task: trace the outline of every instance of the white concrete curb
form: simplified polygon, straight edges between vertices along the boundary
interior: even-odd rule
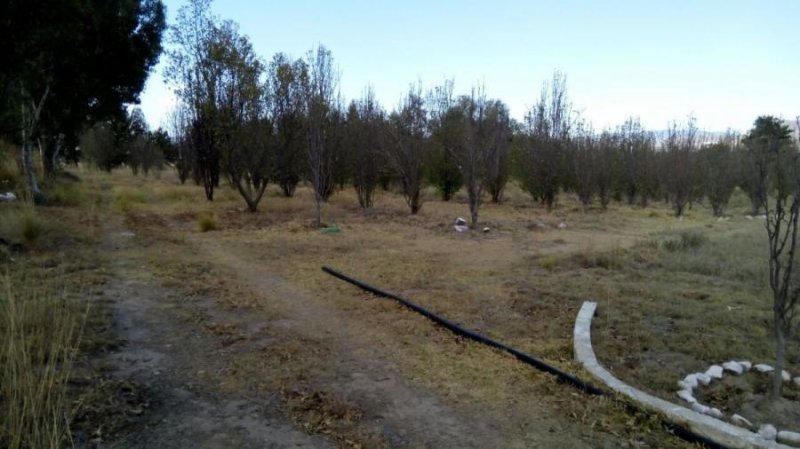
[[[784,445],[771,440],[767,440],[756,434],[747,430],[650,395],[622,382],[601,366],[597,360],[591,344],[591,323],[597,306],[596,302],[587,302],[583,304],[576,320],[574,330],[574,351],[576,359],[583,365],[586,370],[616,392],[625,395],[644,408],[653,411],[663,414],[667,420],[675,424],[685,427],[695,433],[721,445],[739,449],[761,448],[780,449],[794,449],[789,446]]]

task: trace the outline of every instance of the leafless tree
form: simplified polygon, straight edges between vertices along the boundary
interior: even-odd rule
[[[221,67],[214,62],[214,55],[210,53],[213,48],[214,36],[220,30],[220,20],[210,13],[210,0],[194,0],[179,9],[176,23],[171,29],[172,50],[168,51],[169,61],[165,76],[173,86],[178,97],[186,108],[189,140],[195,159],[192,164],[194,181],[202,184],[208,200],[213,200],[214,190],[219,183],[220,173],[220,156],[216,141],[215,129],[217,117],[216,102],[221,75]]]
[[[682,216],[686,206],[690,200],[693,186],[693,166],[695,154],[699,144],[698,133],[694,118],[690,118],[686,124],[671,123],[663,149],[665,167],[664,170],[667,175],[665,188],[673,207],[676,217]]]
[[[461,124],[458,128],[461,130],[458,141],[448,149],[457,163],[461,171],[467,193],[472,227],[478,224],[479,211],[484,191],[489,155],[491,148],[488,114],[488,108],[489,104],[483,86],[472,89],[471,95],[461,97],[459,103],[453,111]]]
[[[757,175],[760,207],[766,212],[766,225],[769,247],[769,282],[773,295],[773,328],[776,344],[776,359],[772,393],[773,399],[780,396],[782,388],[782,374],[786,360],[786,340],[791,337],[800,291],[794,268],[800,210],[800,163],[797,144],[792,141],[790,129],[779,119],[769,116],[762,116],[757,119],[753,128],[744,139],[744,143],[755,156],[751,168]]]
[[[578,123],[576,127],[575,134],[572,139],[571,151],[572,165],[574,172],[574,187],[578,197],[584,208],[588,210],[598,185],[597,178],[599,174],[597,169],[597,165],[600,159],[598,153],[599,144],[597,139],[588,124],[584,123]]]
[[[539,200],[552,210],[557,194],[563,182],[565,148],[569,141],[569,135],[573,123],[572,110],[566,93],[566,78],[561,72],[555,72],[551,83],[545,83],[538,103],[530,109],[525,118],[526,134],[522,151],[522,161],[525,165],[523,182],[523,186],[534,198]]]
[[[499,203],[502,199],[506,184],[509,177],[509,161],[512,136],[512,126],[509,112],[507,106],[499,100],[495,100],[489,103],[486,115],[487,127],[487,137],[486,172],[484,178],[484,183],[493,203]]]
[[[606,209],[611,200],[613,187],[617,170],[617,136],[610,131],[606,130],[599,137],[596,142],[597,148],[596,157],[594,163],[594,178],[596,186],[597,195],[603,209]]]
[[[373,207],[373,193],[378,183],[382,144],[381,139],[384,123],[384,113],[374,96],[372,88],[368,87],[359,101],[352,103],[348,111],[347,124],[347,135],[346,146],[351,148],[352,155],[351,162],[352,181],[357,194],[360,206],[365,209]]]
[[[389,120],[390,124],[387,128],[390,142],[385,149],[386,160],[395,173],[401,184],[403,194],[412,214],[417,214],[422,206],[421,190],[422,186],[425,155],[425,147],[427,135],[427,114],[421,86],[417,84],[410,87],[406,96],[401,102],[397,111],[392,113]]]
[[[320,227],[322,223],[321,216],[322,203],[326,200],[333,188],[333,177],[332,173],[333,157],[333,150],[330,146],[334,111],[338,106],[336,102],[337,98],[338,75],[334,69],[332,56],[330,50],[321,45],[307,54],[307,62],[309,69],[309,77],[303,89],[304,93],[306,116],[307,157],[310,171],[310,178],[314,191],[314,196],[316,208],[316,226]]]
[[[195,159],[194,148],[191,144],[189,133],[190,125],[185,104],[178,104],[172,111],[168,118],[168,129],[175,151],[173,157],[170,161],[174,166],[181,184],[184,184],[187,179],[191,176],[193,169],[193,163]]]
[[[737,181],[736,170],[735,150],[739,139],[734,133],[729,132],[719,141],[704,146],[697,152],[697,169],[700,174],[698,183],[704,196],[708,199],[714,215],[719,217],[723,215],[729,200],[736,186]]]
[[[644,129],[638,118],[628,118],[625,123],[617,128],[616,137],[621,157],[618,162],[622,166],[616,171],[619,175],[619,189],[629,205],[634,205],[638,199],[641,206],[647,206],[649,199],[654,195],[659,183],[655,168],[657,164],[655,152],[656,148],[656,142],[654,134]]]

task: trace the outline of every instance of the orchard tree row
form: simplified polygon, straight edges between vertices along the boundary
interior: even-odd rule
[[[268,183],[275,183],[289,197],[301,181],[308,181],[313,189],[319,218],[320,207],[338,188],[355,187],[361,207],[371,208],[376,187],[396,185],[404,196],[412,215],[422,208],[424,184],[434,184],[445,201],[462,188],[466,191],[473,224],[478,222],[479,209],[485,197],[499,203],[511,175],[537,201],[552,209],[560,193],[574,193],[587,208],[594,202],[605,208],[612,199],[645,206],[654,199],[670,203],[678,217],[693,203],[706,202],[717,216],[722,214],[736,185],[752,198],[754,214],[759,210],[754,168],[763,149],[758,136],[773,127],[786,128],[777,118],[762,118],[749,136],[709,135],[698,130],[693,119],[673,124],[660,133],[649,132],[633,117],[614,129],[595,131],[572,110],[563,74],[557,72],[544,86],[540,97],[521,123],[510,119],[507,105],[489,97],[481,84],[458,96],[451,80],[428,90],[414,83],[391,112],[378,103],[371,88],[366,87],[361,98],[345,103],[338,91],[339,76],[331,52],[321,45],[298,60],[279,52],[265,63],[233,22],[220,20],[209,12],[209,0],[195,0],[180,10],[173,33],[168,78],[178,93],[180,105],[172,115],[170,131],[173,146],[167,155],[184,183],[188,178],[203,186],[210,201],[219,182],[226,181],[240,193],[251,212],[256,210]],[[795,145],[785,131],[780,145]]]

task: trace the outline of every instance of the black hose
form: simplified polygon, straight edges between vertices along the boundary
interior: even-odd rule
[[[329,267],[323,266],[323,271],[345,281],[357,286],[378,296],[392,299],[458,335],[484,344],[511,354],[521,361],[553,375],[561,382],[569,383],[591,395],[600,395],[605,394],[602,390],[554,367],[538,359],[478,333],[464,328],[412,302],[392,293],[384,291],[348,276]]]
[[[540,370],[554,375],[558,381],[570,384],[588,394],[593,395],[614,397],[608,393],[576,377],[531,356],[476,332],[466,329],[416,304],[393,293],[385,291],[344,274],[324,265],[321,270],[331,275],[371,293],[377,296],[395,300],[404,306],[424,316],[430,320],[446,328],[457,335],[467,338],[514,355],[519,360]],[[679,437],[687,441],[699,444],[710,449],[730,449],[677,424],[661,419],[665,427]],[[643,409],[633,404],[625,402],[625,408],[632,413],[646,413]]]

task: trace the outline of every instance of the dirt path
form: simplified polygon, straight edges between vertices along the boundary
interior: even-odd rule
[[[208,301],[185,302],[179,293],[164,287],[150,272],[145,262],[135,255],[136,238],[124,227],[119,219],[112,219],[106,227],[102,248],[113,262],[111,269],[112,279],[107,285],[105,294],[112,302],[118,335],[124,342],[120,350],[109,355],[108,360],[115,369],[115,376],[131,380],[146,390],[149,406],[138,419],[134,419],[125,432],[99,444],[101,448],[174,448],[183,447],[206,448],[320,448],[335,447],[331,442],[319,436],[311,436],[295,427],[281,412],[277,398],[257,398],[221,392],[215,379],[230,369],[230,356],[225,347],[202,331],[194,321],[214,304]],[[258,337],[259,328],[254,328],[247,344],[254,346],[266,344],[265,340]]]
[[[281,318],[270,323],[282,332],[323,348],[322,352],[331,356],[319,359],[324,368],[313,373],[313,387],[323,389],[358,405],[363,414],[359,424],[365,433],[376,435],[378,440],[392,447],[469,448],[493,447],[504,438],[477,416],[466,416],[442,403],[433,393],[409,386],[391,361],[387,360],[359,323],[326,301],[270,273],[268,263],[253,263],[232,253],[217,241],[202,240],[195,243],[205,252],[207,258],[225,267],[254,292],[264,292],[273,306],[279,309]]]

